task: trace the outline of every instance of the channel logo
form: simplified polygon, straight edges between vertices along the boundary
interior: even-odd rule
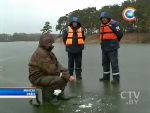
[[[132,22],[136,20],[136,17],[135,19],[134,13],[136,9],[132,7],[128,7],[124,9],[122,13],[122,16],[124,20],[128,22]]]

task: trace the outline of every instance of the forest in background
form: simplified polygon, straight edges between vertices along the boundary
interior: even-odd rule
[[[27,34],[25,33],[14,33],[13,35],[7,34],[0,34],[0,42],[6,42],[21,41],[38,41],[40,37],[42,34],[42,33]],[[50,34],[55,38],[59,36],[59,34],[58,34]]]
[[[104,6],[100,9],[96,9],[96,7],[88,7],[81,10],[82,9],[78,9],[67,14],[63,16],[58,19],[58,23],[56,26],[56,30],[59,30],[61,35],[63,29],[68,26],[73,16],[74,17],[78,17],[80,22],[85,29],[87,34],[93,34],[98,33],[98,31],[100,24],[100,13],[104,11],[106,11],[110,13],[112,18],[118,21],[120,24],[122,28],[124,33],[149,33],[150,31],[150,10],[149,3],[150,5],[150,0],[128,0],[118,4]],[[122,11],[128,7],[132,7],[136,9],[135,13],[136,21],[132,22],[126,22],[122,17]]]
[[[137,34],[137,35],[134,35],[138,37],[138,32],[139,33],[142,34],[146,34],[146,37],[144,37],[144,35],[141,37],[147,38],[149,38],[145,40],[149,40],[150,38],[150,10],[149,3],[150,5],[150,0],[128,0],[119,4],[109,5],[104,6],[100,9],[96,9],[96,7],[89,7],[82,9],[78,9],[67,14],[59,18],[57,22],[59,23],[55,26],[56,31],[60,31],[60,33],[58,34],[53,34],[51,35],[55,38],[59,37],[62,33],[62,30],[69,25],[70,21],[71,21],[72,17],[78,17],[80,22],[81,22],[83,27],[86,29],[86,33],[88,36],[93,34],[97,34],[100,24],[100,18],[99,20],[100,14],[101,12],[106,11],[110,13],[112,18],[118,21],[120,24],[124,33],[131,34]],[[0,34],[0,42],[19,41],[38,41],[42,33],[26,34],[28,33],[14,33],[13,35],[2,33],[4,34]],[[122,11],[128,7],[133,7],[136,9],[135,13],[136,21],[132,22],[127,22],[123,20],[122,15]],[[50,28],[52,29],[51,25]]]

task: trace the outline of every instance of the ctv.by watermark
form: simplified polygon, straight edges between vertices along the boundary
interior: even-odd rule
[[[126,104],[130,105],[134,105],[138,104],[139,100],[140,92],[130,91],[122,91],[120,94],[121,98],[125,100],[126,100]]]

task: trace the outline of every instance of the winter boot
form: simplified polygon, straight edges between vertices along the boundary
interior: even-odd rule
[[[69,75],[72,76],[73,76],[74,68],[68,68]]]
[[[111,84],[114,84],[119,83],[119,79],[112,78],[114,79],[111,81]]]
[[[114,84],[119,83],[120,79],[119,80],[120,76],[118,75],[113,75],[113,81],[112,79],[111,84]]]
[[[51,96],[49,96],[47,100],[47,102],[51,104],[51,105],[55,107],[59,107],[60,105],[60,103],[58,99],[57,100],[57,96],[53,95]]]
[[[99,79],[99,81],[109,81],[110,79],[110,74],[104,74],[102,78]]]
[[[77,81],[81,81],[82,79],[82,77],[80,76],[76,76]]]
[[[81,75],[82,69],[80,68],[75,68],[75,72],[77,81],[81,81],[82,80],[82,76]]]
[[[66,95],[63,94],[65,93],[60,93],[57,98],[59,99],[57,100],[61,100],[66,101],[70,100],[70,97]]]

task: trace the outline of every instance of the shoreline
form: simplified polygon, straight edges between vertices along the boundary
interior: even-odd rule
[[[150,43],[150,33],[128,33],[124,34],[124,35],[121,40],[120,43]],[[94,43],[100,43],[101,42],[99,38],[99,34],[95,34],[91,35],[87,35],[85,41],[85,43],[91,44]],[[62,43],[62,37],[57,38],[55,39],[55,43]]]

